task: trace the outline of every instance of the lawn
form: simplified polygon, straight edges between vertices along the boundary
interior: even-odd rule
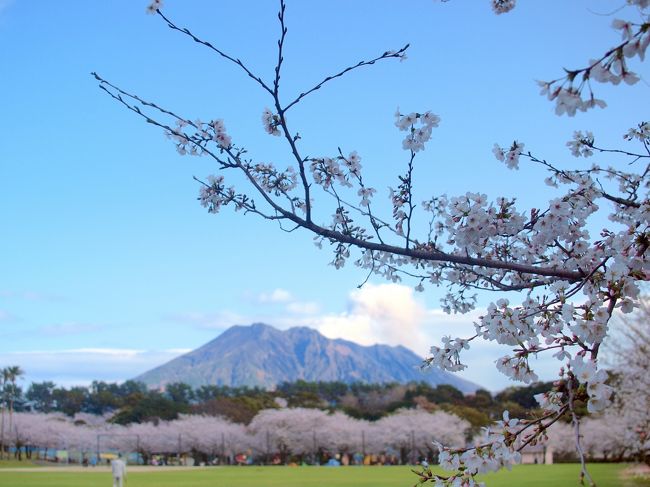
[[[216,467],[184,470],[170,468],[150,471],[131,471],[125,487],[299,487],[322,486],[333,487],[353,487],[412,486],[416,481],[416,476],[411,473],[408,467],[352,467],[342,468],[320,467]],[[89,468],[79,472],[49,471],[0,471],[0,486],[13,487],[104,487],[111,485],[110,473],[105,469],[100,471]],[[484,477],[488,487],[516,486],[521,487],[566,487],[578,485],[578,475],[579,469],[577,465],[561,465],[543,466],[528,465],[515,467],[512,472],[502,472]],[[650,487],[650,481],[627,481],[620,477],[625,465],[597,464],[591,466],[592,474],[599,487]]]

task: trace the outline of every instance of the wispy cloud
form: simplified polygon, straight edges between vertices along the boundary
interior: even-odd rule
[[[156,350],[108,348],[76,348],[59,350],[33,350],[14,352],[0,353],[0,365],[13,364],[19,364],[26,372],[26,382],[34,381],[51,380],[58,384],[87,384],[94,380],[117,381],[127,380],[189,351],[189,349],[177,349]]]
[[[14,2],[14,0],[0,0],[0,15],[2,15],[8,7],[10,7]]]
[[[18,317],[6,310],[2,309],[0,309],[0,323],[7,322],[15,322],[20,321]]]
[[[165,315],[164,319],[171,322],[180,324],[193,326],[198,328],[216,330],[222,331],[234,325],[250,324],[250,319],[237,313],[227,311],[213,312],[204,312],[190,311],[186,312],[170,313]]]
[[[31,301],[46,302],[50,302],[65,301],[66,299],[64,296],[54,293],[39,292],[30,290],[24,291],[16,291],[4,289],[5,290],[0,290],[0,298],[9,299],[15,299]],[[2,12],[2,0],[0,0],[0,15]]]
[[[84,323],[70,322],[68,323],[64,323],[48,325],[41,327],[40,330],[44,334],[52,336],[62,336],[101,332],[105,328],[99,324]]]

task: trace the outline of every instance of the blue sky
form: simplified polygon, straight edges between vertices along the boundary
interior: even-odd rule
[[[229,326],[261,320],[277,326],[309,325],[329,334],[367,343],[402,343],[422,353],[443,334],[461,335],[471,329],[471,317],[445,317],[438,310],[441,291],[434,288],[415,296],[408,287],[390,287],[375,278],[363,290],[355,290],[366,276],[350,265],[339,271],[328,265],[330,253],[315,249],[310,234],[281,232],[274,224],[227,211],[211,216],[196,201],[198,186],[191,176],[203,177],[215,171],[208,159],[180,157],[162,133],[133,116],[103,94],[89,73],[94,70],[118,85],[193,119],[223,118],[230,134],[258,160],[282,163],[288,156],[283,141],[265,134],[259,117],[271,100],[238,70],[163,25],[159,18],[145,14],[146,1],[116,0],[109,2],[0,0],[0,133],[4,142],[0,159],[0,211],[3,233],[0,243],[0,365],[19,363],[27,372],[26,381],[49,379],[66,385],[95,379],[124,380],[209,340]],[[554,194],[540,183],[544,175],[534,167],[511,172],[495,161],[490,151],[495,142],[506,145],[516,138],[537,154],[569,167],[577,164],[564,145],[575,129],[591,129],[605,145],[621,145],[621,134],[648,115],[648,67],[633,65],[644,78],[635,87],[595,87],[610,107],[571,118],[555,117],[552,104],[540,96],[534,80],[560,77],[562,67],[579,67],[618,41],[618,34],[608,27],[615,16],[607,15],[624,1],[575,0],[524,1],[509,15],[493,16],[488,1],[287,1],[288,29],[282,90],[289,99],[343,67],[411,43],[406,62],[388,61],[352,73],[302,101],[288,119],[308,154],[323,155],[358,150],[369,181],[383,199],[407,160],[392,115],[398,106],[404,111],[433,110],[443,121],[417,164],[417,198],[470,191],[517,197],[522,207],[539,207]],[[167,0],[164,11],[175,21],[242,60],[263,77],[271,80],[277,39],[276,2]],[[464,376],[495,390],[509,384],[490,364],[502,353],[491,346],[481,346]],[[553,378],[553,367],[543,364],[543,378]],[[615,15],[633,18],[635,12],[623,11]]]

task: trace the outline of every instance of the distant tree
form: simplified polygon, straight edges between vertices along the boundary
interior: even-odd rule
[[[206,402],[217,397],[226,395],[224,390],[221,386],[213,385],[202,385],[194,391],[196,397],[199,402]]]
[[[16,402],[20,398],[21,392],[17,385],[17,380],[24,375],[23,369],[17,365],[4,367],[1,371],[2,381],[0,384],[2,396],[1,402],[2,406],[0,425],[0,457],[2,456],[4,447],[5,430],[4,417],[4,413],[5,407],[8,408],[8,433],[10,436],[13,429],[13,418],[14,406]]]
[[[328,408],[328,402],[324,400],[318,392],[301,391],[293,394],[288,394],[287,396],[288,406],[294,408]]]
[[[490,414],[490,410],[479,409],[467,406],[447,403],[440,406],[440,410],[441,410],[454,415],[468,422],[471,427],[465,433],[468,439],[472,436],[476,435],[480,430],[488,426],[494,419]],[[519,412],[519,410],[515,410],[515,414]]]
[[[131,395],[144,394],[147,392],[147,387],[144,383],[131,380],[127,380],[119,386],[118,390],[121,397],[126,398]]]
[[[485,411],[490,411],[494,408],[495,404],[495,400],[490,392],[484,389],[478,389],[474,394],[470,395],[465,398],[467,405],[480,410]],[[535,407],[537,407],[537,403],[535,403]]]
[[[650,304],[646,296],[636,313],[629,317],[621,317],[622,322],[618,323],[608,348],[609,352],[608,357],[616,373],[613,379],[613,383],[616,387],[615,409],[606,413],[607,420],[620,425],[617,435],[626,439],[628,447],[638,460],[643,461],[650,465],[650,308]]]
[[[236,423],[248,424],[261,410],[278,407],[273,398],[270,394],[249,396],[243,395],[232,397],[218,397],[192,406],[191,411],[195,414],[202,414],[214,416],[222,416]]]
[[[121,406],[122,402],[120,396],[120,387],[116,384],[107,383],[103,381],[93,381],[89,389],[84,405],[84,411],[92,414],[103,415],[104,413],[116,410]]]
[[[193,400],[195,396],[194,392],[191,386],[181,382],[174,383],[166,384],[164,394],[173,402],[182,405],[188,406]]]
[[[251,438],[246,434],[246,429],[243,425],[234,423],[219,417],[197,415],[185,416],[185,415],[170,424],[179,431],[181,438],[183,450],[196,452],[203,456],[202,460],[206,462],[213,458],[218,458],[220,463],[228,463],[236,454],[251,449]]]
[[[496,399],[502,402],[509,401],[517,404],[526,409],[536,409],[539,405],[535,397],[535,396],[550,390],[554,387],[552,382],[539,382],[523,387],[509,387],[497,394]]]
[[[473,449],[444,449],[440,456],[453,472],[444,477],[425,469],[419,479],[446,485],[474,482],[474,475],[510,464],[518,459],[518,437],[524,430],[539,435],[562,414],[570,414],[576,430],[580,429],[576,403],[583,400],[591,413],[605,410],[612,395],[604,371],[598,369],[598,354],[614,310],[630,313],[639,302],[639,282],[648,279],[647,251],[650,246],[648,182],[650,151],[650,122],[639,121],[623,137],[637,145],[623,148],[600,146],[591,132],[576,132],[567,145],[575,157],[587,157],[599,152],[607,164],[567,169],[525,149],[520,140],[492,149],[496,158],[514,170],[525,160],[547,171],[546,184],[562,188],[549,203],[518,210],[515,199],[500,197],[490,202],[485,194],[470,192],[458,196],[434,195],[420,203],[416,198],[416,163],[441,118],[429,111],[396,113],[395,126],[404,133],[405,168],[390,189],[390,211],[381,215],[358,152],[338,148],[330,153],[313,155],[290,122],[293,107],[328,83],[352,71],[390,59],[404,60],[407,46],[346,67],[296,95],[280,95],[286,33],[284,0],[280,0],[277,62],[272,80],[264,80],[240,60],[174,23],[161,10],[162,0],[154,0],[147,9],[168,26],[242,71],[268,96],[271,107],[262,111],[263,128],[269,135],[283,137],[293,164],[279,168],[264,158],[256,161],[237,138],[228,133],[224,121],[216,118],[206,122],[177,114],[118,87],[95,74],[101,89],[123,106],[165,132],[180,153],[210,157],[225,174],[241,174],[245,187],[229,186],[223,175],[209,176],[200,183],[199,201],[212,214],[227,206],[278,224],[283,230],[301,229],[313,234],[318,245],[329,245],[333,250],[332,264],[338,269],[351,259],[369,275],[375,274],[394,282],[409,279],[418,291],[431,284],[448,288],[441,305],[448,312],[466,313],[476,306],[476,290],[495,292],[500,295],[477,321],[473,337],[445,337],[441,346],[433,346],[425,364],[456,372],[465,368],[461,355],[475,339],[484,339],[513,347],[513,354],[497,359],[497,368],[511,379],[531,383],[538,380],[528,358],[550,351],[566,363],[563,377],[543,401],[544,413],[525,429],[507,414],[494,426],[488,442]],[[540,83],[543,94],[555,103],[556,114],[571,116],[606,104],[593,93],[594,82],[631,85],[640,79],[628,66],[633,57],[643,60],[650,40],[649,0],[626,0],[635,10],[637,22],[616,20],[613,25],[624,39],[580,69],[567,69],[558,79]],[[512,10],[515,0],[493,0],[492,5],[498,15]],[[592,220],[611,222],[593,238],[589,232]],[[580,453],[582,476],[592,483]],[[512,305],[506,295],[522,301]]]
[[[400,452],[401,464],[409,463],[414,464],[425,458],[438,457],[433,441],[450,446],[459,447],[465,446],[466,435],[470,427],[469,423],[455,415],[440,411],[432,413],[417,409],[404,409],[385,417],[378,421],[375,428],[375,432],[383,432],[383,437],[380,441]]]
[[[51,381],[44,381],[39,383],[33,382],[29,386],[25,395],[26,399],[31,402],[34,409],[39,412],[48,413],[54,409],[56,405],[54,395],[54,390],[56,387],[55,383]]]
[[[330,423],[328,413],[316,409],[300,408],[288,408],[286,409],[272,409],[260,411],[250,423],[249,429],[257,440],[257,451],[265,453],[267,456],[275,453],[279,453],[282,463],[287,464],[290,455],[299,455],[316,454],[318,450],[324,446],[325,434]]]
[[[315,438],[315,443],[323,448],[326,452],[333,452],[346,453],[350,455],[357,453],[361,453],[370,452],[371,440],[370,438],[374,429],[374,425],[368,421],[353,418],[341,412],[335,412],[327,416],[320,428],[314,432]],[[379,453],[384,450],[385,444],[382,448],[375,450],[374,453]]]
[[[133,394],[127,398],[127,402],[111,419],[112,422],[123,425],[135,422],[137,423],[148,422],[157,422],[161,420],[167,421],[177,419],[180,413],[188,412],[187,405],[180,404],[173,401],[156,391],[150,391],[145,394]]]
[[[73,416],[77,413],[82,412],[85,404],[86,404],[88,393],[88,389],[80,386],[75,386],[68,389],[62,388],[55,388],[53,391],[53,397],[56,403],[57,410],[60,411],[69,416]]]
[[[4,458],[5,442],[5,416],[7,404],[7,383],[8,377],[6,369],[3,367],[0,371],[0,459]]]

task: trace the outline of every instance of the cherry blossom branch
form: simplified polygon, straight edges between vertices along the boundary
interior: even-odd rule
[[[510,262],[498,261],[483,258],[451,254],[439,251],[423,250],[416,248],[399,247],[392,245],[372,242],[323,227],[300,217],[296,214],[286,210],[273,201],[255,181],[251,174],[242,167],[248,178],[252,181],[255,188],[272,208],[295,224],[331,241],[336,241],[363,249],[371,250],[409,257],[413,259],[428,262],[443,262],[482,267],[490,269],[502,269],[526,274],[555,277],[575,281],[582,279],[584,275],[578,272]],[[100,87],[111,96],[145,119],[149,123],[156,125],[171,132],[176,130],[167,125],[160,123],[143,113],[139,108],[128,105],[119,97],[110,92],[107,87],[113,88],[120,94],[131,98],[146,107],[151,107],[180,121],[186,120],[168,110],[162,108],[135,95],[130,94],[93,73],[95,77],[100,83]],[[225,161],[205,147],[201,147],[204,152],[220,162],[223,167],[230,167],[241,166],[237,163]],[[236,154],[229,150],[221,149],[236,159]]]
[[[639,10],[644,17],[644,22],[637,24],[627,21],[615,20],[613,26],[616,30],[621,30],[624,41],[607,51],[599,58],[591,61],[587,67],[573,70],[565,69],[566,76],[547,82],[538,82],[542,89],[541,94],[547,95],[548,99],[556,102],[556,114],[574,116],[577,110],[584,111],[597,106],[603,108],[607,105],[603,100],[595,99],[591,84],[592,79],[604,83],[618,84],[622,81],[630,85],[634,84],[640,79],[637,75],[628,69],[625,59],[638,55],[640,59],[644,60],[646,50],[650,42],[650,17],[645,9],[649,5],[643,0],[635,0],[629,3],[635,3],[639,6]],[[589,97],[586,101],[582,99],[582,91],[586,85],[589,91]],[[573,82],[580,76],[581,80],[579,86],[574,88]],[[557,87],[553,86],[561,82]]]

